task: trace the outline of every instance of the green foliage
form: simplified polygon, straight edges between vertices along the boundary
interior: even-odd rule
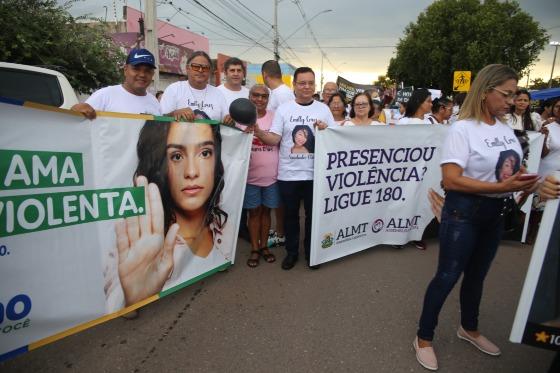
[[[537,90],[549,88],[549,84],[547,80],[546,83],[543,79],[539,78],[531,80],[531,84],[529,85],[529,89],[532,90]],[[552,79],[552,83],[551,88],[559,88],[560,86],[560,77],[557,77]]]
[[[396,84],[397,83],[393,80],[384,75],[379,75],[377,80],[373,82],[373,85],[384,87],[384,88],[392,86]]]
[[[544,29],[528,14],[521,10],[517,2],[511,1],[486,0],[482,3],[478,0],[437,0],[418,16],[417,22],[409,24],[405,29],[403,38],[399,40],[396,56],[391,59],[388,69],[388,76],[398,81],[404,81],[406,85],[413,85],[417,87],[438,88],[449,94],[452,90],[453,72],[457,70],[473,71],[473,75],[487,64],[498,63],[508,65],[520,73],[533,63],[549,38]]]
[[[0,26],[2,30],[0,37],[0,57],[1,61],[46,67],[57,70],[66,75],[74,89],[82,93],[88,92],[110,84],[117,84],[121,79],[119,64],[126,58],[119,49],[107,35],[105,25],[100,22],[94,25],[77,22],[68,12],[71,2],[59,6],[55,0],[0,0]]]

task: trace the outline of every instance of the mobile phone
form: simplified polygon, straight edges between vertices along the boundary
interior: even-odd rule
[[[539,175],[535,173],[524,173],[526,174],[522,174],[519,176],[519,180],[527,180],[534,179],[539,177]]]

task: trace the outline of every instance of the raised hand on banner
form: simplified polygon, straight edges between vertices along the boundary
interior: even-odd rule
[[[189,122],[194,122],[195,118],[195,114],[191,108],[181,108],[183,109],[178,109],[170,113],[169,116],[171,116],[175,118],[175,120],[179,121],[182,119],[184,119]]]
[[[327,128],[328,126],[325,122],[318,120],[314,123],[314,126],[319,130],[323,130]]]
[[[70,110],[74,111],[79,112],[85,116],[88,119],[92,120],[96,118],[96,112],[92,106],[86,103],[80,103],[73,105]]]
[[[137,176],[136,185],[144,187],[146,196],[146,210],[144,215],[131,217],[117,222],[116,229],[118,256],[118,272],[125,299],[125,304],[128,306],[160,292],[173,270],[173,252],[177,233],[179,228],[178,224],[173,224],[165,236],[164,229],[164,214],[162,202],[158,187],[152,183],[148,184],[147,179],[143,176]]]

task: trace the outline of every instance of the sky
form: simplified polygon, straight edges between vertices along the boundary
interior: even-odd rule
[[[318,80],[323,70],[324,81],[335,80],[338,75],[356,83],[371,84],[380,75],[385,75],[390,59],[394,55],[399,38],[403,36],[404,28],[411,22],[415,22],[418,16],[433,1],[421,0],[392,0],[388,1],[366,0],[325,1],[321,0],[278,0],[278,31],[284,42],[280,49],[280,57],[296,66],[310,66],[315,70]],[[210,41],[210,54],[213,58],[219,53],[235,56],[253,63],[260,63],[273,58],[272,47],[272,27],[274,12],[274,0],[172,0],[173,5],[168,4],[169,0],[157,0],[157,15],[160,20],[170,19],[170,23],[182,27],[189,27],[191,31],[204,34]],[[69,11],[75,16],[89,15],[104,18],[107,10],[107,21],[122,19],[122,6],[127,5],[144,11],[145,0],[76,0]],[[520,7],[528,13],[546,29],[552,40],[560,42],[560,10],[557,0],[519,0]],[[546,45],[530,72],[530,79],[539,78],[548,81],[551,71],[555,46]],[[242,37],[204,12],[197,2],[206,7],[253,40]],[[556,61],[554,76],[560,76],[560,54]],[[316,43],[299,10],[302,9],[316,39]],[[520,80],[520,85],[526,85],[526,76]],[[325,54],[323,61],[317,43]],[[177,12],[175,8],[181,8],[183,12]],[[267,47],[258,46],[255,41]]]

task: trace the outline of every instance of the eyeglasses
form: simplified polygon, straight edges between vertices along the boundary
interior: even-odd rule
[[[309,81],[305,82],[303,81],[299,81],[301,82],[296,82],[296,85],[300,87],[304,87],[306,86],[311,87],[315,86],[315,82],[313,81]]]
[[[210,66],[206,65],[192,63],[191,62],[190,67],[193,71],[200,72],[206,72],[210,71]]]
[[[368,104],[370,103],[364,102],[362,103],[355,103],[354,106],[357,107],[362,108],[370,105]]]
[[[514,99],[516,95],[515,92],[508,92],[495,87],[492,88],[492,89],[502,94],[504,98],[509,99]]]
[[[339,92],[335,89],[326,89],[322,91],[324,92],[322,93],[333,94]]]
[[[251,93],[251,96],[255,98],[267,99],[269,98],[269,94],[263,94],[255,93]]]

